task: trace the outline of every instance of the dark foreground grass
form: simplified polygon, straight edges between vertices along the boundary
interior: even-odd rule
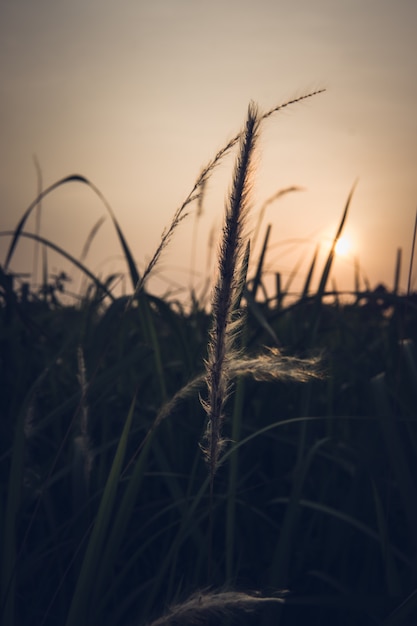
[[[416,388],[417,297],[413,294],[357,288],[348,305],[326,291],[335,248],[331,249],[314,292],[309,271],[299,299],[288,303],[282,289],[271,299],[263,299],[263,253],[259,257],[254,275],[247,277],[244,228],[239,230],[238,253],[227,271],[229,303],[223,318],[226,333],[221,364],[209,343],[219,339],[215,318],[195,300],[190,310],[151,295],[138,274],[129,247],[113,216],[129,269],[134,297],[115,297],[111,283],[90,275],[91,286],[82,300],[69,305],[63,280],[47,278],[39,289],[20,283],[8,266],[23,231],[24,219],[13,234],[5,267],[0,273],[1,416],[0,457],[1,623],[6,626],[190,624],[341,624],[397,626],[417,623]],[[216,367],[226,379],[226,392],[218,399],[223,449],[214,449],[215,467],[209,472],[199,446],[204,438],[211,444],[213,413],[202,408],[211,404],[206,382],[216,386]],[[349,198],[334,240],[341,233],[348,214]],[[175,229],[191,199],[175,214]],[[70,177],[63,182],[91,184],[82,177]],[[246,165],[240,160],[240,172],[245,190]],[[198,184],[189,197],[197,199]],[[203,181],[214,165],[199,177]]]

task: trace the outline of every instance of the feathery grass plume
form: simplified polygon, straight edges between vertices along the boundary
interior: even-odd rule
[[[163,231],[160,242],[155,252],[137,283],[133,293],[126,306],[126,309],[130,308],[133,302],[143,288],[146,282],[160,258],[162,253],[169,243],[175,230],[182,220],[188,216],[186,212],[187,207],[195,201],[201,200],[204,194],[206,184],[211,174],[220,162],[238,142],[242,136],[239,132],[221,149],[217,152],[213,159],[201,170],[200,174],[197,178],[193,187],[187,197],[182,204],[176,211],[169,227]],[[294,104],[301,102],[314,96],[323,93],[326,89],[320,89],[295,98],[294,98],[274,107],[265,113],[260,117],[259,121],[263,121],[271,116],[275,113]]]
[[[277,348],[268,348],[267,353],[253,357],[248,357],[240,356],[231,360],[228,365],[227,369],[230,376],[234,378],[238,376],[250,376],[259,381],[282,381],[286,382],[290,381],[303,383],[315,379],[319,379],[323,377],[323,373],[320,368],[321,366],[321,361],[320,357],[313,357],[302,359],[296,357],[284,356]]]
[[[180,626],[206,624],[208,619],[213,618],[221,619],[222,618],[232,617],[236,611],[250,612],[254,611],[262,605],[271,604],[283,604],[285,592],[283,592],[278,596],[263,597],[256,594],[251,594],[243,592],[225,591],[221,592],[199,592],[193,595],[183,603],[171,607],[168,614],[152,622],[149,626]]]
[[[322,360],[319,355],[303,359],[284,355],[276,348],[267,348],[266,353],[252,357],[245,357],[233,351],[232,358],[227,358],[224,364],[225,373],[230,381],[240,376],[248,376],[258,381],[268,381],[297,382],[302,383],[323,378],[324,374],[322,370]],[[191,396],[203,386],[207,379],[207,374],[200,374],[191,380],[174,394],[160,409],[138,451],[143,447],[146,441],[165,419],[169,417],[181,401]]]
[[[239,319],[233,320],[233,312],[241,293],[241,273],[239,269],[245,261],[243,248],[244,240],[243,232],[248,208],[248,198],[254,149],[260,120],[255,106],[250,104],[245,129],[241,141],[240,152],[235,166],[233,183],[226,212],[219,257],[219,265],[217,282],[214,288],[212,303],[212,324],[208,346],[208,356],[206,362],[206,381],[208,396],[202,403],[207,415],[207,426],[201,446],[210,469],[210,477],[212,482],[218,463],[220,453],[225,443],[221,435],[224,405],[228,395],[230,384],[230,377],[227,371],[227,363],[233,356],[233,342],[239,323]]]

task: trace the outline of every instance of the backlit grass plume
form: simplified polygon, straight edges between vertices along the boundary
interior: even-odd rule
[[[175,231],[180,224],[188,215],[187,211],[190,205],[195,201],[201,202],[204,195],[207,182],[213,172],[222,160],[239,141],[242,141],[242,134],[238,133],[223,146],[201,171],[195,182],[193,187],[184,201],[177,209],[168,228],[163,231],[160,242],[153,256],[146,266],[140,278],[138,278],[134,291],[128,302],[127,308],[129,308],[143,287],[159,261],[162,254],[171,240]],[[270,117],[274,114],[293,105],[304,101],[325,91],[325,89],[320,89],[294,98],[272,108],[257,119],[257,127],[261,121]],[[197,210],[201,210],[201,205]]]
[[[285,592],[277,596],[263,597],[256,594],[249,594],[244,592],[226,591],[219,592],[199,592],[195,594],[183,603],[171,607],[168,614],[149,624],[149,626],[176,626],[180,624],[184,625],[202,625],[207,623],[210,618],[219,620],[224,619],[231,619],[237,611],[242,612],[249,612],[254,611],[262,605],[281,604],[285,602],[284,596]]]
[[[214,289],[212,300],[212,324],[208,346],[208,356],[205,364],[206,368],[207,400],[201,401],[207,414],[207,427],[201,446],[209,466],[212,482],[224,443],[222,436],[222,424],[224,417],[224,407],[230,387],[230,380],[227,363],[233,356],[233,339],[239,325],[239,318],[234,319],[234,312],[241,293],[242,269],[246,264],[244,252],[244,230],[245,220],[248,210],[248,199],[254,150],[260,121],[256,108],[252,103],[249,107],[245,129],[241,136],[239,153],[235,167],[232,187],[227,206],[219,257],[218,277]]]

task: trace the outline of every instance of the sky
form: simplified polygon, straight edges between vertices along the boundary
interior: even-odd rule
[[[275,114],[262,123],[256,158],[249,228],[255,233],[262,205],[281,188],[300,187],[267,206],[251,253],[253,270],[268,223],[272,226],[265,266],[272,295],[275,273],[280,273],[283,284],[296,291],[303,284],[316,247],[320,249],[317,281],[330,242],[336,231],[349,193],[356,182],[345,231],[352,248],[336,258],[331,276],[338,289],[354,289],[354,262],[359,263],[361,280],[392,287],[398,247],[402,249],[401,288],[406,290],[417,201],[417,38],[417,3],[413,0],[212,0],[208,3],[197,0],[74,0],[70,3],[57,0],[0,0],[0,232],[12,231],[36,195],[39,183],[35,161],[39,164],[43,188],[73,173],[88,178],[109,201],[141,271],[151,258],[174,213],[191,190],[203,166],[242,128],[250,101],[257,104],[261,113],[298,96],[323,88],[327,91]],[[210,242],[219,234],[233,171],[235,151],[214,171],[206,190],[200,219],[195,219],[196,205],[180,225],[147,287],[156,294],[189,294],[191,287],[199,291],[215,273],[215,257]],[[106,212],[103,204],[86,185],[71,183],[55,190],[42,203],[40,234],[79,258],[92,227]],[[127,269],[111,219],[107,218],[93,239],[85,264],[102,278]],[[20,240],[9,269],[39,278],[41,269],[35,261],[33,243]],[[72,271],[74,292],[82,288],[80,278],[62,258],[47,252],[49,272]],[[4,263],[10,236],[0,236],[0,264]],[[35,232],[34,213],[24,230]],[[412,285],[417,289],[417,267]],[[120,287],[129,290],[128,282],[122,281]]]

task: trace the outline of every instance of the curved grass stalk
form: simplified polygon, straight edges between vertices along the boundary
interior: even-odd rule
[[[91,280],[96,286],[99,289],[109,297],[112,301],[116,301],[113,295],[108,289],[105,284],[100,281],[88,268],[69,253],[49,240],[35,234],[19,231],[19,237],[32,239],[41,243],[45,246],[50,248],[68,260]],[[2,231],[0,236],[11,236],[16,231]]]
[[[139,282],[139,275],[132,254],[114,213],[109,203],[99,189],[90,181],[85,177],[78,174],[74,174],[61,179],[42,191],[26,210],[15,229],[13,235],[6,257],[4,267],[6,272],[7,270],[22,232],[25,224],[32,212],[46,196],[56,189],[68,183],[77,182],[87,185],[97,195],[104,205],[111,218],[123,249],[128,266],[133,287]]]

